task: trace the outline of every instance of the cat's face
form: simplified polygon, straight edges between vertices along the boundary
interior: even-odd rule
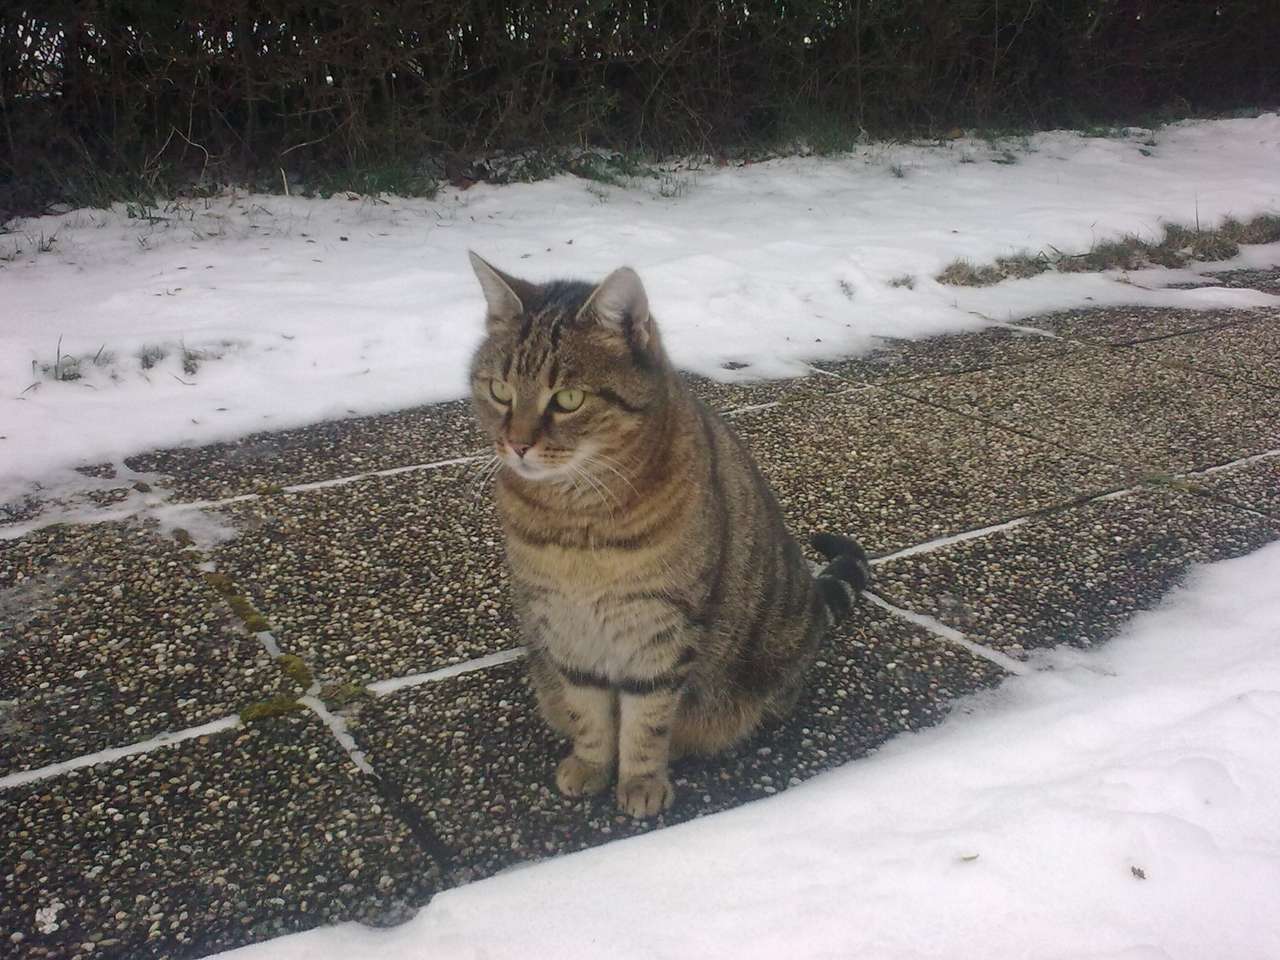
[[[598,286],[568,280],[535,285],[503,274],[473,254],[473,264],[486,296],[488,334],[473,358],[471,373],[473,405],[478,420],[492,441],[495,454],[507,468],[526,480],[582,487],[633,467],[643,453],[645,427],[663,394],[662,352],[638,275],[627,269],[616,271]]]

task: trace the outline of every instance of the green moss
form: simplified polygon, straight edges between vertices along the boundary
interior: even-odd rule
[[[235,593],[234,585],[230,578],[223,573],[215,572],[208,572],[204,574],[205,581],[217,592],[224,597],[229,596]]]
[[[251,632],[258,633],[272,630],[271,625],[244,595],[238,592],[232,580],[224,574],[214,572],[204,573],[205,581],[224,598],[234,613]]]
[[[358,700],[373,700],[373,693],[363,685],[351,682],[328,684],[320,690],[320,697],[327,705],[336,709],[344,707]]]
[[[296,699],[285,695],[281,695],[250,704],[240,710],[239,717],[242,723],[248,724],[265,718],[283,716],[306,708]]]
[[[314,682],[313,674],[303,659],[295,654],[281,654],[276,661],[284,675],[296,683],[304,690],[308,690]]]

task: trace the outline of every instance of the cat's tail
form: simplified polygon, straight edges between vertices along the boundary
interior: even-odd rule
[[[830,562],[815,575],[829,611],[835,619],[840,619],[850,611],[853,596],[867,588],[871,581],[871,570],[867,556],[860,544],[851,538],[829,533],[816,533],[810,537],[810,544]]]

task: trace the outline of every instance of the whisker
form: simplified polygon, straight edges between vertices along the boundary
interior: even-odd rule
[[[613,499],[615,503],[617,502],[611,491],[604,485],[600,479],[593,476],[588,472],[575,464],[571,470],[574,474],[579,476],[591,486],[600,496],[601,502],[608,506],[606,498]],[[610,508],[610,515],[612,516],[612,508]]]
[[[618,467],[613,465],[618,461],[613,461],[601,454],[592,454],[583,459],[585,464],[597,464],[612,472],[628,486],[632,492],[638,495],[639,491],[630,480]]]

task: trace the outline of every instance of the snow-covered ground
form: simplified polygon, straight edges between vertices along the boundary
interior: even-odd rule
[[[1137,616],[1122,637],[1094,652],[1055,650],[1038,663],[1042,670],[967,701],[938,728],[899,737],[877,753],[780,795],[733,811],[514,871],[441,894],[404,927],[377,931],[352,924],[312,931],[220,955],[223,960],[490,960],[540,958],[806,958],[1185,960],[1275,960],[1280,951],[1280,543],[1249,556],[1200,569],[1157,610]]]
[[[981,261],[1020,250],[1079,252],[1123,232],[1157,236],[1163,221],[1212,224],[1224,216],[1280,211],[1280,115],[1251,119],[1187,123],[1111,139],[1060,132],[997,144],[961,139],[938,146],[872,144],[840,157],[782,159],[746,167],[684,169],[619,187],[566,176],[535,184],[446,191],[433,200],[232,195],[141,210],[80,211],[13,223],[0,240],[0,503],[60,467],[126,456],[153,446],[203,442],[358,412],[371,413],[463,395],[466,360],[480,333],[481,299],[464,252],[472,247],[498,265],[536,280],[561,275],[596,277],[625,262],[641,269],[674,358],[686,368],[728,379],[803,373],[803,360],[859,352],[882,336],[913,337],[1090,302],[1246,305],[1276,301],[1256,291],[1175,292],[1151,289],[1190,278],[1189,271],[1139,272],[1120,284],[1114,276],[1048,274],[983,290],[939,286],[931,277],[957,255]],[[1233,265],[1275,263],[1280,251],[1252,248]],[[79,379],[56,381],[59,355],[73,357]],[[749,365],[731,373],[720,366],[729,360]],[[888,283],[909,274],[915,288]]]

